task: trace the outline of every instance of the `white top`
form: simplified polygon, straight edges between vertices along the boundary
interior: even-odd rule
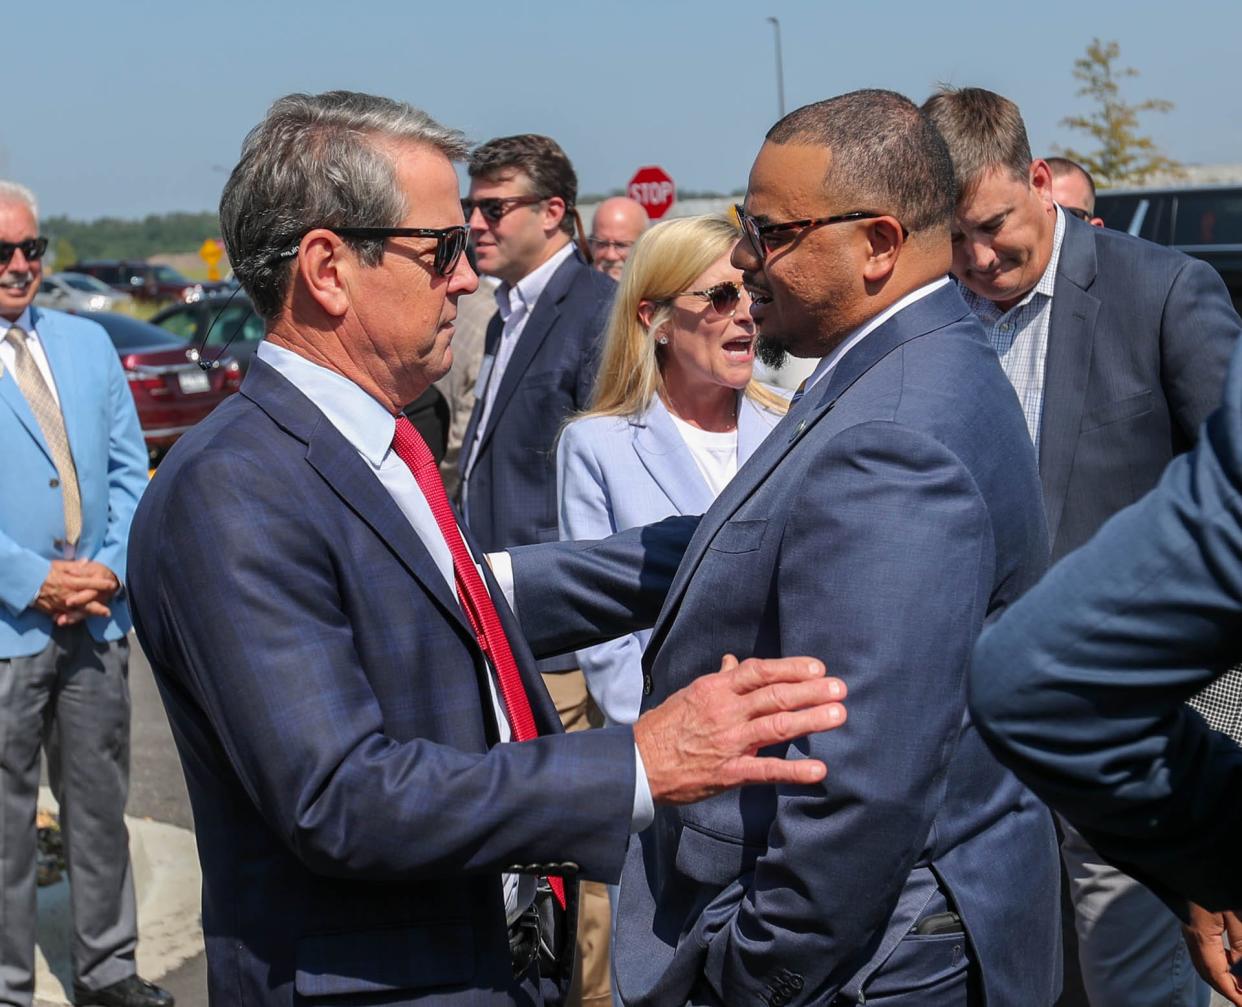
[[[256,354],[302,392],[347,440],[375,474],[409,522],[452,591],[456,594],[452,555],[427,500],[412,473],[392,447],[396,419],[384,406],[352,381],[289,350],[264,340]],[[511,924],[534,899],[536,879],[528,875],[503,874],[506,913]],[[646,775],[636,746],[636,774],[631,829],[636,832],[646,827],[654,818],[654,808]],[[487,662],[492,674],[486,677],[501,743],[511,741],[511,728],[495,678],[495,669]],[[507,600],[512,601],[512,574],[500,582],[508,585]],[[472,558],[482,574],[478,556]]]
[[[732,431],[722,432],[708,431],[694,426],[673,414],[670,410],[669,414],[711,491],[713,496],[718,496],[738,470],[737,448],[739,443],[736,425]]]
[[[8,330],[15,325],[26,331],[26,347],[45,381],[56,404],[60,404],[55,380],[37,334],[34,328],[30,310],[28,306],[14,323],[0,317],[0,376],[7,370],[15,373],[16,351],[7,338]]]
[[[560,266],[574,251],[573,241],[569,241],[545,262],[515,284],[501,283],[494,293],[503,324],[501,336],[494,357],[485,356],[480,369],[475,398],[482,400],[482,409],[465,470],[467,478],[472,469],[482,440],[488,424],[498,389],[521,334],[547,284]]]

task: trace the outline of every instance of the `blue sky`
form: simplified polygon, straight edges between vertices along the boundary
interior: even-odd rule
[[[1125,85],[1131,101],[1155,95],[1177,103],[1172,114],[1148,117],[1144,125],[1169,154],[1190,163],[1242,162],[1242,87],[1238,77],[1242,4],[1196,0],[1167,4],[1050,0],[1042,5],[965,3],[844,4],[838,0],[632,0],[628,2],[363,0],[219,0],[192,5],[177,1],[9,0],[4,16],[5,115],[0,116],[0,174],[34,187],[45,215],[134,217],[153,212],[213,209],[244,135],[275,97],[291,91],[350,87],[408,100],[478,140],[512,132],[545,132],[559,140],[576,165],[584,193],[620,188],[639,164],[660,163],[684,189],[739,188],[777,108],[771,14],[782,23],[786,102],[789,108],[858,87],[889,86],[920,101],[938,81],[987,86],[1019,102],[1037,153],[1077,140],[1057,120],[1083,108],[1070,68],[1094,35],[1120,42],[1123,62],[1143,72]]]

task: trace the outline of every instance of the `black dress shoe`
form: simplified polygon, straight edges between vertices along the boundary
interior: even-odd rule
[[[173,995],[136,975],[132,975],[115,983],[96,991],[87,990],[74,983],[74,1001],[77,1007],[173,1007],[175,1001]]]

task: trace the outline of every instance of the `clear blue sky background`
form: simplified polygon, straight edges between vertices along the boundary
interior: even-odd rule
[[[1242,3],[1187,0],[1173,4],[1052,0],[1042,5],[903,2],[885,5],[831,0],[643,0],[522,2],[518,0],[353,0],[220,0],[209,2],[126,0],[8,0],[3,17],[4,114],[0,118],[0,177],[16,178],[35,188],[45,213],[88,218],[214,208],[243,136],[275,97],[293,90],[360,89],[408,100],[477,140],[526,130],[555,136],[574,160],[584,193],[619,188],[639,164],[662,163],[687,190],[744,187],[748,166],[777,110],[772,29],[765,16],[781,18],[788,108],[862,86],[893,87],[920,102],[937,81],[987,86],[1019,102],[1037,153],[1077,140],[1057,122],[1085,105],[1076,95],[1071,66],[1093,36],[1120,41],[1123,62],[1143,72],[1125,85],[1131,101],[1155,95],[1177,103],[1172,114],[1149,116],[1144,125],[1169,154],[1190,163],[1242,162]]]

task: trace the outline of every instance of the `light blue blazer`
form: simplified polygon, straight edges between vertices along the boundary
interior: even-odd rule
[[[126,547],[132,515],[147,482],[147,455],[133,400],[113,344],[102,327],[95,322],[54,311],[32,307],[32,320],[54,378],[82,494],[83,524],[76,557],[96,560],[111,570],[123,584],[126,576]],[[50,570],[50,560],[63,557],[59,543],[65,536],[62,492],[49,447],[11,371],[0,375],[0,559],[0,659],[37,654],[47,646],[53,625],[50,617],[30,607]],[[85,624],[96,641],[121,639],[131,626],[124,588],[111,600],[111,619],[89,617]]]
[[[559,440],[557,455],[560,538],[574,540],[602,538],[625,529],[645,525],[673,515],[699,515],[711,507],[714,497],[665,405],[657,396],[644,414],[637,417],[589,416],[570,422]],[[651,632],[644,630],[576,653],[590,692],[609,724],[634,722],[642,699],[641,657]],[[780,415],[762,408],[741,394],[738,418],[738,467],[744,463],[780,419]]]

